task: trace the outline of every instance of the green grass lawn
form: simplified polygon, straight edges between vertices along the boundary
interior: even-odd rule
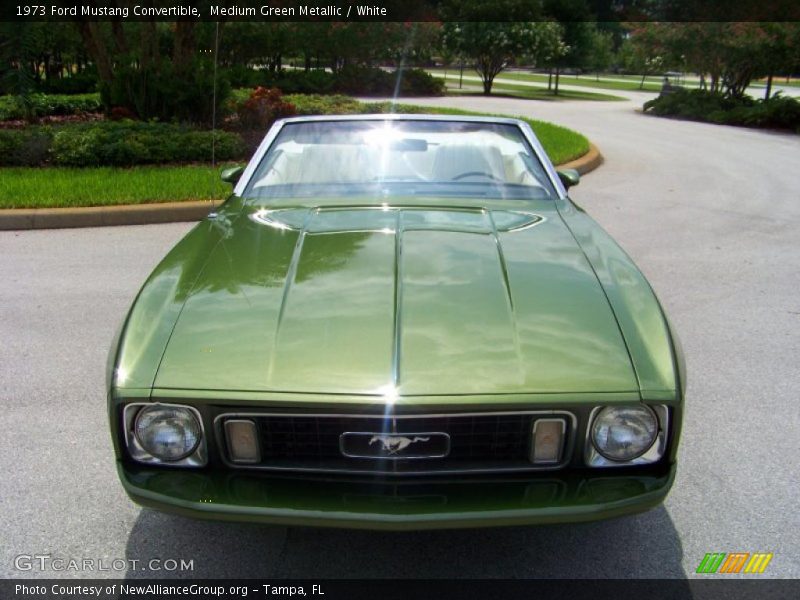
[[[639,86],[641,77],[612,76],[616,79],[630,79],[630,81],[610,81],[602,79],[598,82],[594,75],[585,74],[580,76],[570,75],[561,75],[559,79],[560,84],[610,90],[633,91],[641,91]],[[501,79],[544,84],[548,83],[548,75],[544,74],[513,72],[503,71],[496,78]],[[654,82],[652,78],[646,79],[643,91],[661,91],[661,78]],[[451,69],[447,73],[446,81],[451,82],[459,82],[459,72]],[[443,69],[431,69],[430,72],[436,75],[443,76]],[[465,69],[465,74],[475,78],[478,75],[474,71]],[[606,99],[618,99],[618,97],[610,98],[582,98],[599,100]],[[495,83],[494,88],[504,84]],[[558,92],[563,94],[563,89]]]
[[[0,208],[45,208],[154,203],[158,202],[221,199],[231,192],[231,186],[220,181],[219,171],[228,165],[221,165],[216,169],[202,165],[170,165],[166,166],[141,166],[128,169],[104,167],[92,168],[20,167],[0,168]],[[399,104],[393,108],[389,102],[375,102],[361,103],[348,97],[314,96],[315,109],[302,114],[330,114],[329,105],[334,106],[337,113],[391,112],[416,114],[423,113],[458,115],[481,115],[481,113],[439,107]],[[586,137],[567,128],[543,121],[524,119],[530,124],[551,160],[557,165],[582,156],[589,150],[589,143]]]
[[[595,74],[586,73],[579,76],[573,75],[560,75],[560,84],[608,90],[660,92],[662,85],[663,75],[653,75],[645,77],[644,87],[640,88],[641,80],[641,75],[625,74],[601,73],[598,81]],[[505,71],[498,74],[498,79],[547,84],[548,78],[547,74],[513,71]],[[681,81],[670,80],[674,84],[678,84],[688,88],[699,88],[699,78],[694,75],[688,75]],[[774,77],[772,86],[800,87],[800,79],[790,79],[788,84],[785,77]],[[447,72],[446,80],[448,84],[458,83],[459,73],[457,69],[449,68]],[[600,93],[598,97],[579,97],[575,99],[598,100],[614,100],[620,98],[613,96],[604,97]],[[755,88],[766,88],[766,79],[760,79],[751,81],[751,86]],[[432,74],[443,77],[445,72],[442,68],[428,69]],[[477,77],[477,73],[470,69],[465,69],[464,74],[471,77]],[[495,82],[493,89],[509,88],[509,84],[500,84]],[[560,90],[559,95],[563,94],[564,98],[568,98],[566,91]],[[467,80],[468,85],[473,85],[477,82]],[[536,95],[535,99],[547,99]]]
[[[660,91],[662,86],[661,81],[655,82],[646,80],[643,88],[640,88],[641,77],[632,79],[628,82],[616,81],[612,81],[601,79],[599,81],[592,75],[587,74],[579,76],[562,74],[559,78],[560,85],[572,85],[596,89],[630,91]],[[547,84],[548,79],[547,75],[529,73],[502,73],[498,77],[505,79],[538,83]],[[555,80],[555,75],[553,78],[553,85]]]
[[[773,89],[777,86],[789,87],[793,87],[795,88],[800,87],[800,79],[791,79],[787,82],[786,77],[774,77],[773,80]],[[765,88],[767,83],[766,79],[762,79],[753,81],[752,86],[755,87]]]
[[[557,96],[545,88],[534,88],[523,86],[517,86],[509,84],[501,84],[495,88],[502,92],[508,92],[514,96],[528,99],[551,100],[555,99],[600,101],[626,101],[627,99],[623,97],[611,94],[584,91],[580,90],[572,90],[560,89]]]
[[[0,208],[43,208],[152,203],[172,201],[219,199],[230,193],[231,186],[220,180],[219,171],[208,166],[152,166],[129,168],[0,168]]]
[[[575,100],[604,101],[626,101],[623,97],[602,93],[560,89],[557,96],[545,88],[534,88],[522,85],[504,84],[494,84],[492,90],[492,96],[506,96],[533,100],[548,101]],[[483,95],[479,87],[472,86],[468,89],[460,89],[451,85],[447,89],[448,95]]]

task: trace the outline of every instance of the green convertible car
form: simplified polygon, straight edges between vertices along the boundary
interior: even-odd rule
[[[445,528],[591,520],[639,512],[661,503],[674,480],[685,387],[685,369],[679,344],[649,284],[628,256],[565,192],[579,181],[575,171],[556,172],[527,123],[514,119],[416,115],[289,118],[273,125],[247,168],[224,171],[223,178],[235,184],[234,193],[172,249],[142,287],[110,352],[108,371],[109,416],[120,479],[131,499],[145,506],[193,517],[307,525],[392,529]]]

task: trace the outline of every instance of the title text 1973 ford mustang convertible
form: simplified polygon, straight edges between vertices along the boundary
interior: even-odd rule
[[[613,240],[566,196],[566,186],[577,184],[577,172],[556,173],[528,125],[515,119],[427,116],[379,115],[288,119],[273,125],[249,166],[222,174],[236,185],[232,196],[174,247],[141,288],[111,351],[108,373],[109,415],[121,482],[132,499],[145,506],[194,517],[329,526],[400,529],[460,527],[589,520],[639,512],[662,502],[674,480],[685,380],[679,345],[647,281]]]

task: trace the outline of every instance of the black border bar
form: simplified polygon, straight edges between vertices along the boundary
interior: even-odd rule
[[[75,600],[89,598],[104,600],[163,600],[179,598],[217,598],[224,600],[246,598],[257,600],[280,598],[327,600],[419,600],[435,599],[482,600],[493,598],[508,600],[532,600],[539,599],[588,600],[632,598],[651,600],[681,600],[685,598],[739,600],[780,600],[800,597],[800,579],[746,579],[717,577],[709,579],[560,580],[556,579],[534,580],[317,580],[247,579],[243,580],[97,579],[0,579],[0,598],[7,600],[27,598],[32,599]]]
[[[1,0],[0,5],[0,21],[64,21],[75,20],[108,21],[114,20],[129,21],[145,20],[168,21],[190,20],[197,21],[251,21],[282,22],[325,21],[405,22],[444,21],[530,21],[551,19],[557,16],[560,20],[633,22],[654,21],[800,21],[800,3],[796,0],[584,0],[580,10],[575,9],[576,0],[562,0],[570,9],[562,9],[561,0],[235,0]]]

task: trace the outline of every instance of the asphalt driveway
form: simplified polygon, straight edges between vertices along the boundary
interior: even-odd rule
[[[85,576],[189,575],[199,577],[680,577],[692,574],[706,552],[774,552],[769,575],[800,578],[800,516],[797,510],[800,445],[800,292],[800,136],[659,119],[635,113],[633,103],[537,102],[510,99],[446,98],[409,100],[551,120],[584,132],[600,147],[607,164],[585,178],[573,195],[630,253],[651,281],[683,340],[689,367],[688,405],[676,485],[664,506],[639,516],[592,524],[466,531],[391,534],[194,522],[137,508],[125,497],[116,479],[106,421],[103,375],[108,344],[140,284],[161,256],[190,228],[190,224],[0,233],[0,523],[0,576],[42,576],[38,571],[15,571],[14,560],[17,555],[44,554],[65,558],[194,560],[194,570],[185,574],[134,570],[87,572]]]

